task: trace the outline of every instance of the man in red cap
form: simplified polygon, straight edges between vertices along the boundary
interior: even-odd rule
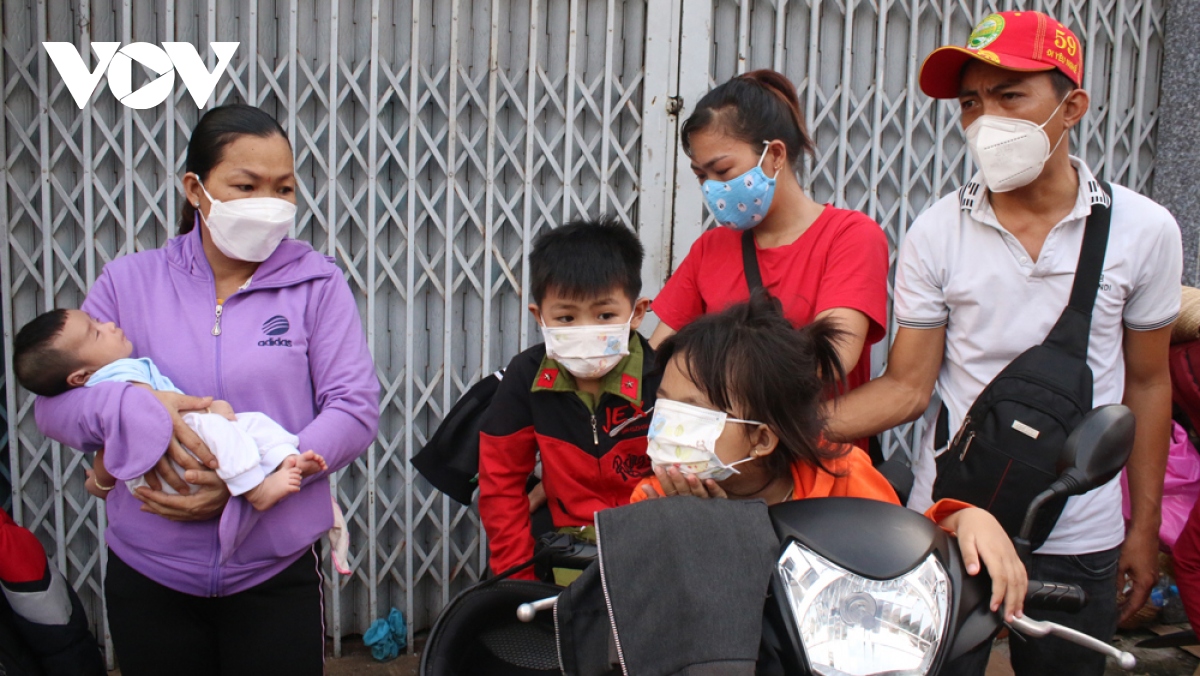
[[[1157,544],[1162,484],[1168,445],[1171,393],[1167,359],[1170,329],[1179,311],[1182,253],[1179,228],[1167,209],[1126,188],[1112,184],[1110,195],[1081,158],[1069,155],[1069,132],[1087,113],[1090,95],[1082,89],[1082,45],[1067,26],[1037,11],[991,13],[976,26],[964,46],[945,46],[929,54],[920,71],[920,86],[929,97],[958,100],[967,144],[978,171],[960,190],[941,199],[914,221],[901,246],[897,266],[894,310],[899,326],[884,375],[838,400],[829,410],[830,437],[843,440],[862,438],[923,416],[935,390],[943,402],[937,434],[927,434],[913,466],[916,480],[908,507],[921,510],[929,506],[938,470],[934,458],[945,450],[978,396],[1018,355],[1043,342],[1067,306],[1081,253],[1085,224],[1094,207],[1111,207],[1111,222],[1087,339],[1087,362],[1094,380],[1091,406],[1124,403],[1136,416],[1136,439],[1127,469],[1133,510],[1127,534],[1122,517],[1120,487],[1116,481],[1069,500],[1029,564],[1030,578],[1080,584],[1091,597],[1086,609],[1076,614],[1029,610],[1031,617],[1056,621],[1108,641],[1118,621],[1117,587],[1129,585],[1120,612],[1127,616],[1142,606],[1157,578]],[[1009,642],[1016,674],[1103,674],[1105,657],[1057,639]],[[984,674],[990,646],[984,646],[953,665],[952,673]],[[1017,420],[1011,428],[1036,441],[1040,430]],[[977,505],[1003,500],[1003,475],[994,494],[980,496]]]

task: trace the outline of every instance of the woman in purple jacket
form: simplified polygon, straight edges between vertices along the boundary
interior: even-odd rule
[[[36,420],[45,435],[86,452],[104,449],[106,469],[119,481],[107,499],[109,553],[105,590],[111,633],[123,674],[321,674],[324,637],[317,541],[333,524],[328,475],[359,457],[375,437],[378,421],[378,385],[352,293],[337,265],[304,242],[284,238],[295,221],[295,178],[291,147],[279,123],[256,107],[233,105],[214,108],[201,117],[188,144],[180,234],[160,249],[124,256],[106,265],[81,308],[97,319],[120,325],[135,346],[135,357],[150,357],[183,391],[205,397],[150,391],[123,383],[107,383],[36,401]],[[205,408],[213,397],[229,401],[236,411],[261,411],[299,437],[301,450],[313,450],[326,457],[329,471],[306,478],[301,491],[262,513],[230,495],[212,470],[217,461],[182,420],[180,412]],[[156,488],[164,481],[179,490],[178,497],[147,487],[130,494],[122,482],[143,476]],[[182,478],[170,467],[169,458],[187,469]],[[218,542],[239,543],[224,552]]]

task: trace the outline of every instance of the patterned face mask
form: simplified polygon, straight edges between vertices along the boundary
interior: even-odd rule
[[[569,372],[577,378],[591,379],[600,378],[612,370],[629,352],[629,339],[633,314],[624,324],[604,324],[557,328],[541,327],[548,356],[558,362]]]
[[[725,182],[710,180],[705,181],[702,188],[708,206],[719,225],[738,231],[742,231],[755,227],[765,218],[772,202],[776,184],[776,177],[767,178],[761,166],[769,146],[764,149],[757,166],[735,179]]]
[[[753,455],[726,465],[716,454],[715,445],[727,422],[756,425],[763,424],[756,421],[731,418],[724,412],[690,405],[660,397],[655,404],[653,416],[647,436],[648,440],[647,454],[655,466],[667,466],[678,465],[681,472],[695,475],[702,481],[708,479],[722,481],[737,473],[735,466],[756,459]]]

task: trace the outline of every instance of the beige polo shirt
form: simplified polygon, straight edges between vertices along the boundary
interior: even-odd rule
[[[996,220],[980,173],[955,193],[942,198],[914,221],[900,249],[895,284],[895,317],[901,326],[920,329],[946,326],[946,347],[936,387],[948,410],[952,435],[983,388],[1020,353],[1044,340],[1068,302],[1087,217],[1092,206],[1109,200],[1083,160],[1070,158],[1079,175],[1080,190],[1074,209],[1048,233],[1039,258],[1034,262],[1019,241]],[[1112,185],[1112,223],[1090,334],[1088,361],[1094,377],[1094,406],[1122,402],[1124,387],[1123,329],[1152,330],[1169,325],[1179,313],[1182,264],[1181,235],[1176,221],[1164,207],[1122,186]],[[1119,481],[1071,499],[1039,554],[1084,554],[1120,546],[1124,535]],[[926,434],[915,461],[916,482],[909,506],[919,512],[929,508],[936,469],[932,434]]]

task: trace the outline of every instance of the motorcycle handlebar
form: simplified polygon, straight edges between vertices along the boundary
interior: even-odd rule
[[[1088,602],[1087,593],[1077,585],[1033,580],[1029,580],[1025,603],[1026,609],[1051,610],[1069,612],[1076,612],[1082,609]]]
[[[551,554],[548,559],[548,565],[552,568],[563,568],[575,570],[582,570],[592,563],[597,557],[597,549],[595,545],[581,542],[576,542],[564,551],[557,551]]]
[[[538,560],[537,567],[539,577],[543,576],[548,570],[558,568],[582,571],[597,558],[598,550],[595,544],[579,539],[568,533],[550,533],[540,539],[535,556]]]

